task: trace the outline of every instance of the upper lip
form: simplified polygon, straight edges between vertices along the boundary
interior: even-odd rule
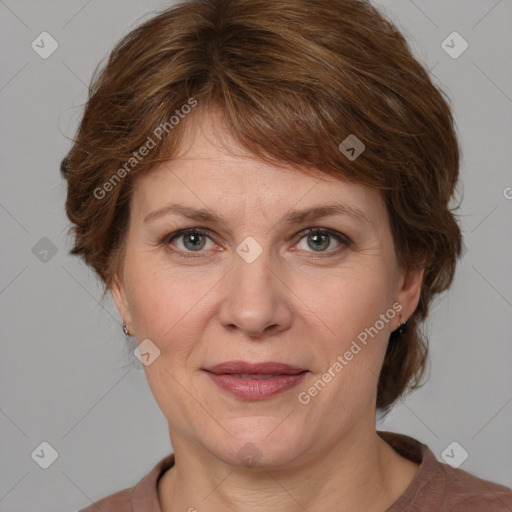
[[[269,362],[253,363],[242,361],[229,361],[205,368],[205,370],[216,374],[247,374],[251,375],[256,374],[287,375],[294,375],[306,371],[305,369],[283,363],[270,361]]]

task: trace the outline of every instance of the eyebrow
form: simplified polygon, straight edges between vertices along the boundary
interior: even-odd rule
[[[290,210],[279,223],[289,225],[298,224],[311,221],[325,217],[335,215],[345,215],[363,223],[372,224],[370,218],[360,209],[343,204],[334,204],[330,205],[324,205],[301,210]],[[193,208],[180,204],[169,204],[150,213],[144,218],[144,224],[168,215],[177,214],[198,222],[225,223],[224,219],[216,213],[206,209],[199,209]]]

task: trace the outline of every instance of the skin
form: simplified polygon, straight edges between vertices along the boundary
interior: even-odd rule
[[[117,307],[131,334],[140,342],[148,338],[160,349],[160,355],[144,369],[150,388],[168,423],[176,464],[159,480],[158,491],[162,512],[196,509],[200,511],[384,511],[403,493],[412,480],[419,466],[402,457],[377,436],[375,402],[379,375],[390,333],[412,314],[419,300],[423,269],[405,272],[398,268],[387,211],[381,193],[364,186],[258,161],[237,145],[213,114],[199,124],[189,123],[186,148],[177,157],[136,178],[131,204],[130,223],[122,267],[115,277],[112,292]],[[284,362],[310,371],[299,386],[268,399],[253,402],[236,398],[216,386],[201,368],[230,360]],[[403,307],[351,361],[305,406],[298,401],[298,393],[311,387],[348,349],[359,333],[371,326],[397,302]],[[286,226],[279,221],[291,210],[341,203],[364,211],[369,223],[344,214]],[[145,223],[146,215],[171,203],[210,209],[225,218],[223,223],[199,222],[172,213]],[[311,227],[325,228],[347,235],[352,242],[346,245],[330,236],[323,245],[302,232]],[[263,248],[262,254],[249,264],[236,253],[237,246],[249,235]],[[192,227],[208,230],[195,251],[190,235],[164,239],[178,230]],[[249,442],[258,450],[257,464],[248,468],[236,454]],[[186,260],[179,252],[197,256]]]

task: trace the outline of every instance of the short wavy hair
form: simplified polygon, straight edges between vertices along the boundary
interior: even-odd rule
[[[425,268],[419,303],[401,336],[391,335],[378,383],[376,408],[385,413],[404,393],[422,385],[428,351],[428,340],[423,328],[433,297],[450,287],[462,248],[462,237],[451,202],[456,190],[459,171],[459,145],[448,96],[432,82],[426,69],[416,60],[399,29],[367,1],[350,0],[189,0],[153,15],[121,39],[104,64],[96,69],[89,90],[89,96],[71,149],[62,161],[61,170],[68,184],[66,209],[75,243],[70,253],[81,256],[95,271],[108,290],[122,263],[134,177],[177,154],[183,142],[184,128],[191,119],[212,111],[220,112],[226,127],[241,146],[263,161],[327,175],[381,190],[389,213],[397,261],[402,269]],[[355,159],[349,159],[338,147],[351,133],[364,143],[366,150]]]

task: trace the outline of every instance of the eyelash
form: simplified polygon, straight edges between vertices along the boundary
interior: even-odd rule
[[[300,236],[299,241],[308,235],[315,234],[326,234],[336,239],[341,245],[339,248],[328,252],[324,256],[322,250],[316,256],[312,256],[313,259],[318,259],[328,257],[336,256],[344,249],[348,247],[352,244],[352,241],[345,235],[336,231],[325,228],[309,228],[302,231],[297,235]],[[167,247],[168,247],[173,240],[180,237],[183,237],[189,234],[199,234],[207,236],[211,239],[210,232],[211,231],[200,228],[187,228],[172,233],[165,236],[160,242]],[[180,257],[187,259],[199,258],[202,251],[198,251],[198,255],[193,255],[193,251],[185,251],[173,249],[169,249],[171,250]]]

